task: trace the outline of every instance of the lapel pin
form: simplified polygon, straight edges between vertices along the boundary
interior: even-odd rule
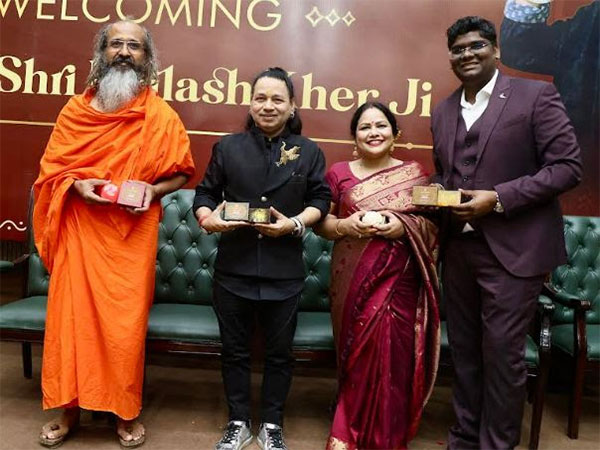
[[[503,91],[502,93],[500,93],[499,97],[503,99],[506,99],[507,97]]]
[[[286,149],[286,143],[283,141],[280,149],[281,151],[281,156],[279,161],[275,163],[277,167],[282,167],[280,166],[285,165],[290,161],[296,160],[299,156],[300,146],[294,146],[290,149]]]

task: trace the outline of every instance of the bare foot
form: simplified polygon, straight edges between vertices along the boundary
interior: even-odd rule
[[[61,440],[78,424],[80,416],[80,409],[77,407],[64,409],[60,417],[54,419],[43,426],[40,435],[40,440],[57,441]]]
[[[119,436],[121,445],[125,447],[135,447],[141,445],[145,439],[145,429],[143,425],[137,418],[132,420],[125,420],[118,418],[117,425],[117,432]]]

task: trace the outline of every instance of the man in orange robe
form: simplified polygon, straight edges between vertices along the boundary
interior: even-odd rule
[[[177,114],[149,87],[157,75],[156,55],[150,34],[143,27],[128,21],[106,25],[97,36],[94,59],[85,94],[72,97],[62,110],[41,161],[40,174],[34,186],[35,204],[33,223],[36,246],[51,276],[47,312],[42,373],[43,409],[64,408],[62,416],[43,426],[39,443],[50,448],[59,445],[78,422],[80,408],[114,413],[117,417],[117,430],[122,447],[140,446],[144,440],[144,428],[137,418],[140,413],[144,363],[144,348],[148,316],[153,296],[158,228],[161,212],[160,197],[181,187],[194,172],[187,134]],[[119,185],[128,179],[145,183],[144,203],[140,208],[119,207],[97,194],[101,186],[110,182]]]

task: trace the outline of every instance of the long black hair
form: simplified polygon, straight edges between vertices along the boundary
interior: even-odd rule
[[[277,79],[283,81],[287,88],[290,99],[290,101],[294,100],[294,87],[291,79],[285,70],[279,67],[270,67],[257,75],[254,79],[251,86],[251,95],[255,94],[254,93],[255,86],[258,80],[265,77]],[[302,123],[297,107],[293,115],[290,115],[286,125],[292,134],[300,135],[302,130]],[[246,122],[245,129],[248,130],[252,128],[255,124],[254,120],[249,113]]]

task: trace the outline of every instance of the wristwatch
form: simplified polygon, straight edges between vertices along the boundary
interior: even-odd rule
[[[500,201],[500,199],[498,194],[496,191],[496,203],[493,209],[494,211],[495,212],[500,214],[504,213],[504,208]]]

